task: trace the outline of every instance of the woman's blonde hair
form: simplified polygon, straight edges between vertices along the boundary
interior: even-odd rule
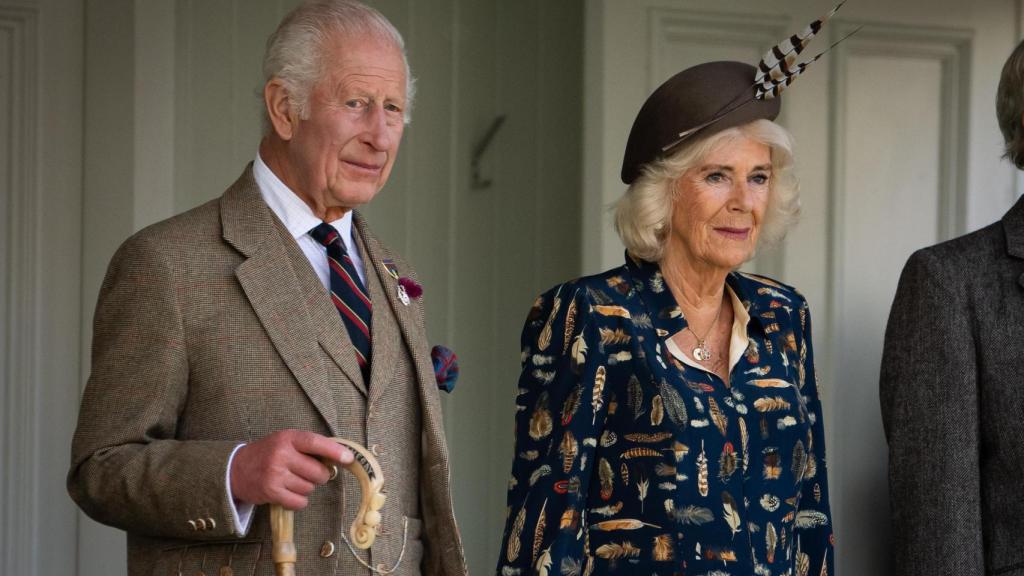
[[[772,170],[769,202],[758,240],[758,248],[775,245],[783,239],[791,226],[797,221],[800,213],[799,184],[793,172],[792,138],[788,131],[772,121],[762,119],[737,127],[729,128],[689,143],[669,156],[647,164],[642,173],[629,187],[615,205],[615,227],[628,252],[635,257],[652,262],[659,262],[664,254],[664,247],[670,231],[673,208],[677,193],[676,181],[686,172],[699,165],[708,153],[731,141],[745,137],[769,146],[771,152]]]

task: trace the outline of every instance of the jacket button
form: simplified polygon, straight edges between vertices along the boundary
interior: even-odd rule
[[[337,465],[331,464],[327,467],[329,467],[330,473],[329,481],[335,479],[338,475],[339,471]]]
[[[204,531],[208,528],[207,527],[205,520],[201,518],[198,518],[196,522],[200,531]]]
[[[334,543],[330,541],[326,541],[322,546],[320,552],[320,556],[324,558],[328,558],[332,556],[335,551],[335,547]]]
[[[382,455],[382,450],[380,450],[377,444],[373,444],[369,447],[370,451],[374,456],[379,457]]]
[[[206,521],[208,529],[212,530],[216,529],[216,521],[212,518],[207,518]]]
[[[198,530],[198,526],[196,522],[195,521],[190,519],[188,522],[189,525],[191,530],[194,531]]]

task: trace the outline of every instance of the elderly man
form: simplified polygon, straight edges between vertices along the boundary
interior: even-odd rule
[[[893,527],[893,576],[1024,574],[1024,551],[1020,544],[1020,527],[1024,519],[1024,501],[1019,494],[1024,478],[1024,354],[1020,348],[1024,338],[1024,202],[1022,198],[997,222],[968,235],[914,253],[905,265],[889,317],[881,373],[881,408],[889,446],[890,501]],[[1006,146],[1006,158],[1024,170],[1024,46],[1021,42],[1005,63],[997,94],[996,113]]]
[[[379,243],[355,208],[370,201],[388,181],[411,105],[412,85],[401,36],[381,14],[361,4],[337,0],[305,3],[287,16],[269,40],[264,62],[266,131],[256,158],[220,198],[137,233],[116,252],[102,287],[95,318],[93,364],[72,449],[68,491],[89,516],[127,531],[129,574],[273,574],[267,503],[294,509],[298,574],[464,575],[466,569],[449,494],[449,467],[438,396],[413,271]],[[347,532],[360,502],[359,484],[351,474],[332,475],[323,459],[350,462],[353,455],[326,437],[339,436],[369,447],[382,466],[388,494],[375,544],[366,552],[353,547]]]

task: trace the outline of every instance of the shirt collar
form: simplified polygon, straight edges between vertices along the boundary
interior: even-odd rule
[[[292,191],[265,163],[258,151],[253,166],[254,178],[264,200],[293,237],[297,240],[321,223],[309,206]],[[349,210],[342,218],[329,222],[337,231],[347,246],[351,246],[353,210]]]

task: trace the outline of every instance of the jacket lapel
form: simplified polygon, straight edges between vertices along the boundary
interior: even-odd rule
[[[297,261],[295,257],[304,258],[301,252],[264,202],[253,179],[250,165],[239,179],[221,198],[221,218],[224,240],[247,258],[236,268],[236,277],[268,336],[290,371],[332,432],[336,435],[336,407],[330,387],[330,374],[327,370],[317,342],[320,329],[316,320],[318,302],[325,299],[310,293],[307,279],[303,280],[302,272],[316,280],[307,262]],[[295,265],[304,263],[307,270]]]
[[[1024,259],[1024,197],[1021,197],[1014,205],[1004,216],[1002,220],[1003,225],[1006,236],[1008,254],[1013,257],[1020,259]],[[1024,287],[1024,274],[1018,278],[1018,283]]]

